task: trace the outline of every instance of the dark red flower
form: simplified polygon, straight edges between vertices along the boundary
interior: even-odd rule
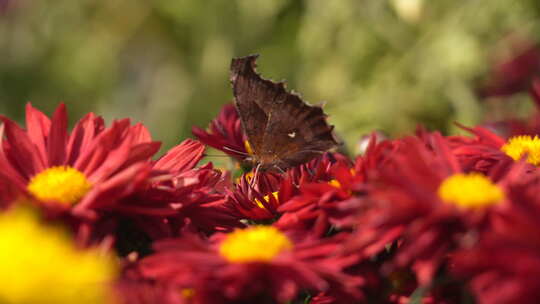
[[[292,195],[295,187],[288,178],[283,178],[281,175],[270,172],[258,172],[255,177],[251,172],[241,176],[236,184],[232,188],[227,190],[227,206],[236,216],[239,219],[254,221],[264,221],[276,219],[279,214],[277,210],[280,204],[288,200]]]
[[[480,241],[455,254],[452,260],[452,271],[461,277],[470,279],[471,288],[480,303],[537,303],[540,296],[540,282],[537,278],[540,273],[540,209],[540,200],[538,194],[538,188],[540,184],[540,176],[538,172],[530,173],[518,171],[509,183],[507,192],[511,205],[498,217],[496,222],[491,229],[478,236]]]
[[[388,140],[378,143],[374,134],[364,156],[357,157],[356,162],[352,164],[347,159],[339,158],[333,162],[323,161],[319,162],[323,165],[324,170],[319,170],[322,174],[315,174],[320,178],[312,179],[306,178],[309,182],[301,183],[299,189],[299,194],[282,204],[278,210],[282,215],[276,224],[278,227],[290,229],[310,230],[319,237],[325,235],[331,226],[343,227],[350,226],[349,222],[361,204],[361,198],[365,196],[366,187],[371,175],[376,172],[378,167],[382,166],[395,149],[394,144]]]
[[[497,131],[502,134],[502,136],[506,138],[519,135],[540,135],[540,78],[535,78],[532,82],[532,84],[529,91],[534,104],[535,109],[531,116],[524,119],[520,119],[511,117],[507,120],[499,121],[494,124]]]
[[[334,163],[338,162],[348,164],[350,165],[350,160],[345,156],[339,153],[333,153],[327,152],[319,157],[317,157],[304,164],[288,169],[286,174],[292,182],[292,183],[298,187],[306,183],[325,181],[329,181],[333,179],[331,171]]]
[[[510,114],[501,120],[495,120],[487,118],[487,122],[482,125],[503,138],[509,138],[513,136],[526,135],[534,136],[540,134],[540,78],[535,77],[530,79],[527,83],[531,83],[524,90],[527,88],[534,103],[534,112],[528,117],[524,118],[520,118],[513,116],[513,111],[509,111],[504,108],[494,112],[502,112]],[[503,103],[507,101],[503,100],[500,102]],[[488,116],[491,111],[488,111]]]
[[[277,210],[283,214],[276,223],[276,226],[286,229],[294,229],[304,231],[309,231],[315,236],[321,237],[327,233],[330,228],[333,221],[336,221],[343,216],[340,211],[340,205],[347,200],[354,199],[352,189],[355,185],[356,176],[350,167],[345,164],[338,163],[333,166],[334,175],[335,179],[328,181],[316,182],[303,184],[300,188],[300,194],[291,198],[280,206]]]
[[[505,173],[512,163],[526,157],[527,161],[531,166],[540,164],[540,141],[537,137],[533,137],[526,135],[517,135],[506,139],[498,135],[483,127],[479,127],[469,128],[460,126],[474,135],[474,137],[458,136],[452,136],[448,137],[448,141],[451,148],[452,152],[458,160],[464,172],[480,172],[491,176],[495,178]]]
[[[26,110],[26,131],[5,116],[0,116],[3,123],[3,129],[0,150],[0,179],[1,187],[15,188],[23,195],[33,198],[48,209],[67,213],[79,218],[96,219],[100,210],[133,193],[143,183],[150,172],[149,160],[159,148],[160,143],[152,141],[146,128],[140,124],[131,126],[128,119],[114,121],[111,127],[106,128],[102,118],[90,113],[80,120],[70,133],[67,129],[67,116],[65,107],[62,103],[56,110],[51,120],[29,104]]]
[[[490,214],[499,208],[504,208],[505,197],[502,188],[493,182],[503,182],[499,180],[494,181],[478,173],[466,174],[444,138],[439,133],[425,134],[423,140],[416,137],[409,137],[402,140],[399,150],[393,154],[389,163],[380,169],[380,179],[373,183],[367,200],[370,206],[362,211],[359,216],[356,236],[351,243],[352,247],[361,248],[366,256],[372,256],[383,250],[390,242],[399,240],[399,247],[391,264],[395,267],[412,267],[421,286],[429,283],[435,273],[446,261],[447,255],[459,247],[462,241],[468,233],[483,229],[489,225]]]
[[[319,157],[314,159],[304,164],[289,169],[283,174],[279,174],[271,172],[258,172],[255,179],[252,172],[246,174],[239,178],[237,183],[228,191],[228,204],[231,208],[238,216],[238,218],[256,221],[274,220],[280,217],[282,213],[277,209],[282,205],[300,193],[300,189],[306,184],[314,182],[319,182],[327,183],[331,181],[334,173],[331,172],[336,162],[349,163],[348,159],[343,155],[335,153],[326,153]],[[334,180],[333,184],[338,185],[337,180]]]
[[[356,261],[356,256],[344,256],[337,253],[344,234],[320,241],[296,240],[271,226],[254,226],[227,234],[218,234],[208,241],[204,241],[195,236],[186,235],[180,239],[166,240],[155,243],[156,253],[142,260],[140,264],[141,271],[146,277],[171,283],[180,288],[192,288],[195,303],[272,303],[276,301],[281,303],[294,299],[302,289],[312,291],[341,290],[350,297],[360,297],[358,286],[362,283],[361,279],[344,274],[342,270]]]
[[[540,75],[540,49],[538,45],[528,42],[521,43],[521,45],[514,45],[514,51],[515,55],[509,59],[501,62],[496,63],[488,82],[480,91],[480,95],[484,97],[497,96],[503,96],[510,95],[528,90],[532,80],[536,76]]]
[[[152,175],[148,180],[144,187],[140,187],[134,194],[122,200],[112,207],[110,211],[116,212],[133,220],[153,239],[178,236],[187,225],[199,231],[209,232],[229,229],[239,226],[239,219],[234,216],[225,205],[225,188],[220,186],[223,181],[222,173],[214,169],[210,163],[198,168],[194,166],[203,158],[204,147],[200,142],[188,139],[169,151],[152,165]]]
[[[192,129],[192,133],[203,143],[209,146],[224,152],[229,155],[240,161],[242,161],[250,155],[246,148],[247,138],[242,128],[238,114],[233,104],[226,104],[221,110],[216,119],[212,120],[207,131],[195,126]]]

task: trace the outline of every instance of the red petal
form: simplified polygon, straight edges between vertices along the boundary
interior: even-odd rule
[[[88,150],[88,147],[92,144],[94,139],[99,132],[103,130],[104,126],[104,120],[100,117],[96,117],[94,113],[89,113],[78,122],[73,129],[67,147],[67,164],[73,165],[84,151]]]
[[[51,123],[49,118],[44,114],[40,110],[35,109],[29,102],[26,107],[26,124],[28,137],[29,137],[36,147],[39,153],[41,159],[44,164],[47,163],[47,151],[46,144],[48,135],[49,135]]]
[[[136,162],[145,161],[149,160],[159,150],[161,146],[161,142],[147,142],[145,143],[141,143],[131,147],[127,159],[122,166],[124,168],[131,165]]]
[[[155,163],[154,168],[168,171],[173,172],[184,172],[193,168],[202,159],[205,149],[204,145],[203,145],[198,141],[190,139],[185,139],[182,143],[171,149],[161,158]]]
[[[45,165],[39,156],[39,153],[36,147],[30,140],[26,132],[15,123],[6,117],[0,115],[0,120],[4,121],[6,138],[9,144],[9,149],[3,149],[7,157],[13,165],[17,168],[24,178],[29,179],[35,174],[44,170]]]
[[[61,103],[58,107],[53,115],[52,122],[50,129],[50,134],[48,140],[47,146],[48,154],[48,165],[49,167],[61,165],[65,164],[66,157],[67,135],[67,114],[65,104]]]
[[[108,159],[107,154],[119,145],[119,141],[123,140],[122,135],[129,126],[129,120],[127,119],[113,122],[112,127],[99,134],[89,145],[86,149],[80,151],[80,157],[75,161],[74,166],[77,169],[83,172],[86,176],[90,176],[94,172]]]
[[[148,175],[150,170],[148,164],[140,162],[114,175],[113,177],[102,183],[97,183],[92,189],[73,209],[73,213],[82,215],[87,214],[88,210],[101,206],[105,206],[113,202],[134,192],[141,183],[145,180]]]
[[[95,171],[94,169],[93,172],[86,172],[88,177],[93,181],[97,181],[105,179],[123,166],[127,160],[131,150],[133,146],[133,137],[130,133],[126,138],[124,138],[120,146],[116,148],[111,147],[106,145],[100,146],[95,152],[99,151],[102,153],[96,153],[96,155],[102,155],[106,158],[99,163],[96,163]],[[96,159],[96,160],[100,159],[101,157]]]
[[[135,141],[137,143],[147,143],[152,141],[151,135],[147,128],[142,124],[138,123],[136,124],[130,128],[130,132],[136,134]]]
[[[14,168],[8,160],[4,152],[3,141],[4,130],[4,126],[2,123],[0,126],[0,176],[4,176],[8,181],[16,185],[19,189],[24,190],[26,186],[26,182],[23,176],[20,175],[18,171]]]

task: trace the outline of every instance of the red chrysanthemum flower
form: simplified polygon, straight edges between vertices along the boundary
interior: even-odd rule
[[[310,183],[304,183],[300,185],[299,194],[282,204],[277,210],[283,214],[276,224],[278,227],[290,229],[313,230],[315,235],[321,236],[325,234],[332,225],[342,227],[349,226],[350,219],[361,203],[359,198],[366,196],[366,184],[370,177],[379,167],[383,165],[395,149],[395,145],[389,141],[378,142],[373,134],[365,154],[358,157],[353,165],[346,159],[326,163],[325,169],[320,179],[312,179]]]
[[[462,136],[452,136],[448,137],[448,141],[451,148],[452,152],[458,160],[464,172],[478,172],[492,176],[504,175],[507,170],[511,166],[512,162],[524,159],[530,164],[531,170],[536,166],[540,165],[540,140],[538,136],[522,135],[518,135],[505,139],[490,131],[482,127],[477,127],[471,128],[461,127],[475,135],[473,138]]]
[[[493,228],[485,232],[478,237],[481,241],[468,248],[457,253],[453,256],[452,271],[461,277],[469,278],[471,288],[480,303],[537,303],[540,298],[540,282],[538,278],[540,271],[540,200],[538,194],[538,188],[540,184],[540,176],[538,172],[531,173],[517,172],[507,187],[507,195],[511,204],[499,217]]]
[[[227,190],[227,205],[233,214],[239,219],[251,221],[264,221],[276,219],[279,215],[277,210],[280,204],[286,201],[293,195],[295,187],[289,178],[270,172],[258,172],[255,177],[251,172],[241,176],[236,184],[232,188]]]
[[[332,181],[332,168],[336,162],[349,163],[348,159],[343,155],[335,153],[325,153],[320,157],[318,157],[304,164],[289,169],[283,174],[279,174],[271,172],[258,172],[255,178],[252,172],[244,174],[228,192],[228,204],[233,212],[237,214],[238,218],[255,221],[264,221],[277,219],[282,214],[278,210],[279,206],[283,204],[296,195],[300,194],[300,189],[302,185],[321,181],[325,183]],[[338,184],[337,180],[333,180],[334,185]]]
[[[468,128],[460,125],[460,127],[470,132],[475,137],[455,136],[449,137],[452,149],[462,164],[465,171],[476,171],[488,174],[503,162],[508,162],[509,159],[518,160],[526,156],[528,162],[534,165],[540,165],[540,141],[537,136],[540,135],[540,79],[536,79],[533,83],[530,92],[536,106],[536,110],[533,116],[526,120],[509,119],[509,120],[492,123],[489,128],[481,127]]]
[[[103,119],[91,113],[82,118],[69,133],[67,129],[67,116],[65,107],[62,103],[56,110],[51,120],[29,104],[26,110],[26,131],[5,116],[0,116],[4,126],[0,133],[0,189],[16,189],[18,193],[31,198],[49,211],[83,219],[96,220],[99,216],[100,210],[108,208],[120,199],[133,193],[143,184],[151,169],[149,159],[159,149],[160,143],[152,141],[146,128],[140,124],[131,126],[128,119],[114,121],[111,127],[106,128]]]
[[[17,197],[22,197],[22,201],[29,199],[44,210],[46,215],[61,219],[74,229],[77,241],[82,245],[98,242],[105,247],[112,245],[114,229],[118,218],[110,216],[108,211],[122,199],[131,195],[144,186],[151,171],[150,159],[159,149],[160,143],[152,141],[149,132],[142,124],[131,125],[128,119],[114,121],[110,127],[106,128],[102,118],[91,113],[82,118],[68,133],[66,107],[62,104],[58,107],[51,119],[28,104],[26,111],[26,131],[6,117],[0,116],[3,123],[0,127],[0,189],[10,189],[9,198],[14,199],[13,190],[17,192]]]
[[[211,163],[198,168],[194,166],[202,159],[205,148],[200,142],[188,139],[169,151],[161,158],[152,164],[152,175],[144,186],[132,195],[122,200],[111,209],[137,222],[152,239],[177,236],[186,224],[202,231],[228,230],[239,225],[238,219],[229,213],[225,205],[224,195],[225,189],[220,185],[223,181],[222,173],[214,169]]]
[[[534,104],[535,109],[531,116],[525,119],[520,119],[511,117],[508,119],[502,121],[498,121],[492,124],[497,133],[502,134],[504,138],[520,135],[529,135],[531,136],[540,135],[540,78],[535,78],[532,82],[532,84],[529,91]]]
[[[339,153],[324,152],[324,154],[311,160],[308,162],[298,166],[290,168],[286,172],[287,177],[292,181],[292,183],[298,187],[306,183],[332,180],[333,176],[331,171],[334,164],[338,162],[348,164],[350,164],[350,160],[345,156]]]
[[[525,91],[529,88],[532,79],[540,73],[540,47],[536,44],[524,40],[520,45],[514,44],[514,51],[515,55],[511,58],[505,61],[496,63],[487,84],[480,90],[481,97],[501,96],[505,96],[514,94]]]
[[[327,233],[331,226],[332,222],[340,219],[343,215],[340,211],[340,204],[349,199],[354,199],[352,189],[354,189],[356,176],[353,170],[345,164],[336,164],[333,168],[335,178],[330,181],[309,183],[301,186],[299,195],[295,196],[280,206],[278,210],[282,215],[276,223],[276,226],[287,229],[295,229],[304,231],[311,230],[314,235],[321,237]]]
[[[467,234],[484,229],[489,223],[490,216],[497,208],[502,209],[506,200],[504,190],[491,179],[479,173],[464,173],[457,158],[453,155],[445,139],[439,133],[432,133],[423,140],[416,137],[403,138],[400,149],[392,157],[391,162],[380,170],[380,179],[372,185],[369,200],[371,206],[366,210],[362,210],[358,223],[356,235],[352,242],[361,248],[366,256],[372,256],[384,249],[386,245],[399,239],[399,246],[392,264],[398,267],[412,267],[421,285],[429,283],[437,270],[446,260],[447,255],[459,247]]]
[[[362,283],[361,279],[344,274],[343,269],[356,261],[356,256],[343,256],[338,254],[343,235],[319,241],[297,240],[272,226],[254,226],[226,234],[215,235],[210,241],[204,241],[193,235],[178,239],[160,241],[155,244],[156,253],[142,260],[140,264],[141,270],[145,277],[174,284],[178,288],[192,288],[195,303],[272,303],[277,302],[282,303],[294,299],[302,289],[313,292],[327,291],[331,287],[334,291],[341,290],[350,297],[359,297],[358,286]]]
[[[231,104],[226,104],[221,110],[216,119],[212,120],[207,131],[195,126],[192,129],[192,133],[203,143],[209,146],[224,152],[229,155],[240,161],[244,161],[248,155],[249,157],[249,146],[247,146],[247,138],[242,128],[240,119],[235,107]]]
[[[505,139],[483,127],[479,127],[469,128],[462,126],[461,127],[471,133],[475,137],[461,136],[449,136],[447,139],[453,153],[459,161],[461,166],[465,172],[479,172],[487,174],[501,162],[509,160],[509,157],[502,152],[501,147],[505,144]]]

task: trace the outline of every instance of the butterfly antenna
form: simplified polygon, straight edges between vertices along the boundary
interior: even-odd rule
[[[245,156],[249,156],[249,153],[244,152],[236,150],[237,149],[233,149],[229,147],[224,146],[223,149],[229,151]]]
[[[256,183],[257,181],[259,170],[261,166],[260,162],[256,167],[254,171],[254,175],[251,181],[251,187],[254,188],[257,183]]]
[[[231,157],[228,155],[218,155],[208,154],[203,155],[206,157]]]

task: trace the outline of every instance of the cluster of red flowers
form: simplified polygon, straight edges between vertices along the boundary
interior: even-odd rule
[[[536,192],[540,185],[540,139],[526,134],[537,134],[536,116],[519,128],[521,133],[508,135],[481,127],[465,128],[469,136],[446,136],[420,129],[414,135],[386,141],[373,134],[363,154],[353,159],[337,152],[330,152],[284,172],[258,171],[237,166],[239,173],[215,168],[211,163],[199,164],[205,154],[205,144],[229,154],[240,165],[250,153],[237,113],[232,105],[226,105],[207,130],[194,127],[193,132],[200,141],[188,139],[154,160],[160,146],[142,124],[131,125],[128,119],[114,121],[108,128],[101,117],[89,113],[68,132],[65,105],[58,107],[51,119],[28,104],[26,111],[26,130],[1,115],[0,140],[0,207],[5,210],[21,204],[30,204],[39,210],[45,219],[68,226],[79,248],[98,246],[116,253],[122,270],[114,285],[122,303],[471,303],[534,303],[540,298],[540,199]],[[540,82],[532,94],[540,105]]]

